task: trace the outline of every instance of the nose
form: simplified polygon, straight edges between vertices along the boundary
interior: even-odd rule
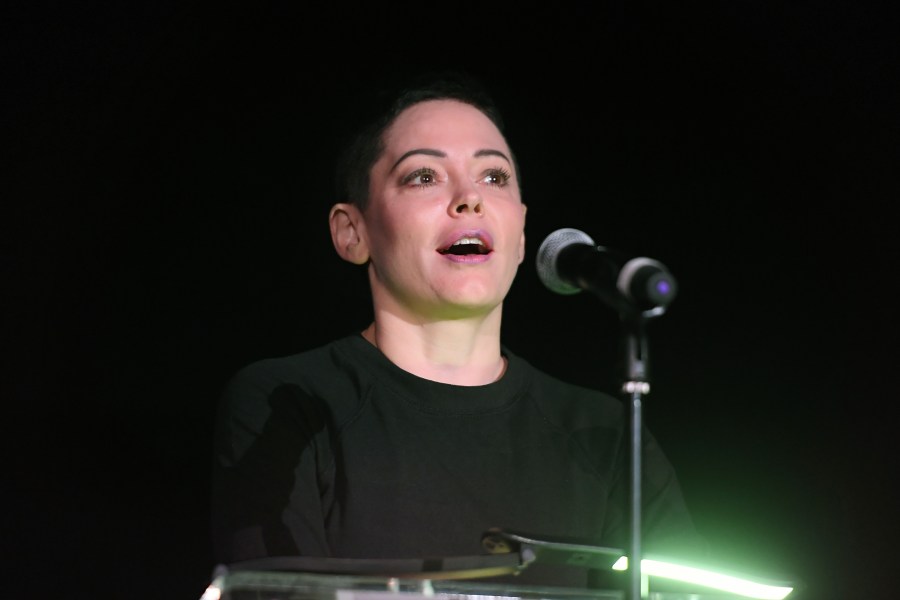
[[[462,215],[468,212],[473,213],[478,216],[484,215],[484,204],[479,190],[473,187],[469,187],[459,191],[454,197],[449,206],[448,212],[451,216]]]

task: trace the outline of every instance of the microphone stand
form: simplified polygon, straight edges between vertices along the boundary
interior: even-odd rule
[[[649,393],[650,387],[647,375],[647,347],[645,328],[647,321],[664,314],[666,305],[672,301],[678,287],[665,266],[657,261],[644,257],[632,258],[620,265],[616,257],[606,248],[595,245],[590,236],[576,229],[564,228],[556,231],[545,239],[538,251],[537,263],[539,277],[548,288],[562,294],[572,294],[588,289],[607,304],[617,309],[625,326],[626,378],[622,389],[630,398],[630,469],[631,473],[630,506],[630,526],[631,532],[629,566],[630,582],[628,600],[641,600],[644,589],[641,570],[642,451],[642,395]]]
[[[648,584],[643,578],[641,569],[642,541],[642,397],[650,392],[650,386],[647,371],[647,353],[646,322],[665,313],[665,307],[657,306],[650,310],[639,311],[628,308],[620,312],[625,331],[625,366],[626,378],[621,390],[627,395],[630,406],[630,537],[628,565],[629,579],[626,597],[630,600],[639,600],[649,594]]]

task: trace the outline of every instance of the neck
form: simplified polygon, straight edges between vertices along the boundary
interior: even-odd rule
[[[505,370],[506,362],[500,351],[500,306],[486,317],[422,323],[413,323],[399,318],[389,313],[376,313],[375,321],[361,334],[396,365],[406,371],[423,378],[443,383],[465,386],[484,385],[498,380]]]

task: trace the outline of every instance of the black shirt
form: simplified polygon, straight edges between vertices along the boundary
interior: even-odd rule
[[[410,558],[482,555],[481,534],[493,526],[586,544],[627,548],[628,539],[628,426],[624,402],[600,392],[566,383],[540,371],[504,347],[509,366],[500,380],[483,386],[456,386],[423,379],[400,369],[361,336],[354,334],[308,352],[256,362],[240,370],[226,386],[216,424],[213,502],[213,537],[216,560],[224,563],[269,556],[296,555],[351,558]],[[675,472],[650,433],[644,431],[642,532],[645,551],[676,555],[695,551],[699,544]]]

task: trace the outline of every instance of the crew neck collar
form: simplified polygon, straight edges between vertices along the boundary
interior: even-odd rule
[[[501,347],[501,353],[507,360],[506,372],[497,380],[487,384],[475,386],[463,386],[438,382],[420,377],[402,369],[390,361],[383,353],[360,334],[353,334],[345,338],[342,343],[343,349],[357,358],[370,374],[395,394],[423,411],[438,414],[477,414],[502,410],[516,402],[525,392],[527,370],[522,362],[505,347]]]

